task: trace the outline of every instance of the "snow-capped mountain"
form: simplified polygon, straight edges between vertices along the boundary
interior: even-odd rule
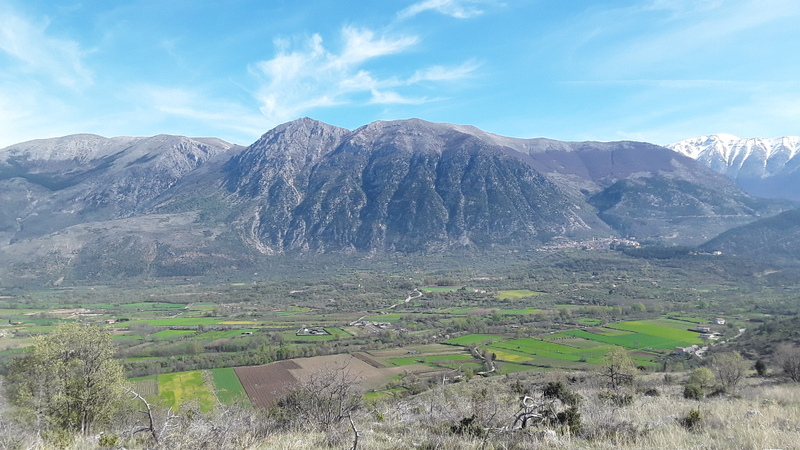
[[[790,136],[770,138],[741,138],[727,134],[716,134],[691,138],[668,145],[670,149],[695,159],[736,181],[739,186],[752,195],[764,197],[800,200],[800,136]]]

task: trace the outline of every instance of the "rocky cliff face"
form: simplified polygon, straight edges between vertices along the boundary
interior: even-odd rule
[[[554,236],[586,233],[592,229],[583,218],[592,216],[583,207],[570,201],[558,187],[517,157],[509,155],[506,148],[490,143],[450,126],[417,121],[377,122],[350,132],[305,119],[274,130],[226,164],[226,186],[250,212],[243,217],[243,226],[267,253],[297,250],[325,251],[331,249],[414,251],[453,246],[479,246],[545,242]]]

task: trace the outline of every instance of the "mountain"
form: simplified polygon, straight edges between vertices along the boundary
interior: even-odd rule
[[[772,138],[741,138],[725,133],[688,139],[671,144],[669,148],[699,161],[716,171],[736,181],[739,186],[751,195],[768,198],[782,198],[796,201],[800,199],[800,136],[791,136]]]
[[[3,276],[82,280],[137,276],[188,276],[247,267],[273,255],[331,253],[421,253],[465,249],[472,251],[534,248],[550,242],[625,235],[667,244],[699,244],[724,231],[781,211],[781,206],[751,198],[726,178],[692,159],[653,144],[630,142],[563,142],[546,139],[518,139],[494,135],[469,126],[431,123],[416,119],[371,123],[352,131],[305,118],[280,125],[246,148],[211,138],[190,138],[162,135],[146,138],[108,138],[80,135],[22,143],[0,150],[0,284]]]
[[[0,150],[0,192],[4,192],[0,222],[0,241],[10,241],[40,236],[75,224],[128,217],[149,211],[150,202],[172,186],[185,175],[194,171],[210,159],[233,148],[232,144],[213,138],[191,138],[163,135],[145,138],[120,137],[108,139],[100,136],[83,134],[53,139],[29,141]]]
[[[259,242],[263,252],[349,250],[410,252],[461,246],[486,248],[494,245],[541,244],[556,236],[588,235],[593,227],[603,226],[584,206],[570,201],[556,185],[502,147],[457,130],[450,126],[416,120],[373,123],[351,132],[307,119],[273,129],[243,152],[232,158],[224,167],[226,189],[234,194],[242,212],[240,223],[248,239]]]
[[[723,233],[701,246],[706,249],[722,251],[726,253],[764,261],[777,262],[796,262],[800,260],[800,209],[793,209],[779,214],[775,216],[759,220],[746,225],[734,228]]]
[[[526,140],[496,137],[495,141],[519,151],[531,165],[575,198],[584,198],[596,209],[599,217],[621,235],[667,244],[697,245],[730,228],[750,222],[763,215],[773,215],[786,207],[768,202],[758,201],[743,192],[729,180],[693,160],[663,147],[641,142],[563,142],[540,138]]]

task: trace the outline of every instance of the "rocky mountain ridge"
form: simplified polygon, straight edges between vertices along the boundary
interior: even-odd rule
[[[741,138],[727,134],[715,134],[687,139],[668,145],[668,148],[697,160],[719,173],[723,174],[736,181],[739,186],[752,195],[771,198],[786,198],[800,201],[800,136],[788,136],[772,138]]]
[[[692,159],[659,146],[635,142],[563,142],[546,139],[518,139],[494,135],[469,126],[431,123],[416,119],[372,123],[351,131],[305,118],[278,126],[244,149],[212,138],[201,139],[162,135],[149,138],[106,138],[84,135],[21,143],[0,151],[0,272],[93,279],[97,277],[190,275],[245,266],[274,255],[329,252],[360,253],[420,253],[452,250],[530,249],[555,241],[619,236],[672,244],[698,245],[724,231],[786,209],[783,205],[754,200],[725,178]]]

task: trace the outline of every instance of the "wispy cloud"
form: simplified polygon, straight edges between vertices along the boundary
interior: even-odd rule
[[[425,97],[412,97],[397,90],[419,83],[451,81],[469,76],[478,66],[473,61],[453,68],[437,66],[418,69],[410,75],[402,76],[379,77],[363,66],[376,59],[405,52],[419,44],[418,36],[383,36],[364,28],[344,27],[341,33],[342,44],[339,52],[330,51],[324,46],[322,37],[316,34],[307,39],[301,49],[293,49],[289,41],[279,40],[275,42],[277,53],[272,59],[259,62],[253,66],[252,71],[265,82],[256,93],[261,111],[272,125],[296,118],[312,109],[359,102],[369,104],[418,104],[433,100]]]
[[[261,135],[269,124],[256,108],[248,108],[244,105],[226,100],[222,100],[211,98],[200,90],[180,87],[169,87],[153,85],[144,85],[131,88],[131,92],[136,98],[130,101],[140,103],[140,108],[147,111],[148,115],[159,114],[191,120],[197,129],[220,130],[225,131],[229,135],[248,137]]]
[[[398,18],[402,19],[406,19],[427,11],[433,11],[456,18],[463,19],[474,17],[485,13],[481,6],[492,2],[485,0],[423,0],[408,7],[398,12]]]
[[[79,44],[73,41],[49,36],[47,32],[49,24],[46,20],[39,23],[35,23],[25,18],[6,7],[0,6],[0,51],[5,52],[17,62],[16,66],[4,70],[19,70],[29,74],[42,74],[61,85],[75,89],[85,87],[93,83],[93,73],[84,64],[83,59],[86,52],[80,48]]]
[[[793,0],[733,0],[723,2],[719,0],[653,0],[624,8],[592,8],[573,29],[574,40],[581,43],[587,53],[586,63],[592,64],[591,71],[604,76],[617,76],[647,72],[659,72],[665,69],[691,71],[705,64],[727,64],[731,61],[719,59],[724,54],[736,57],[730,51],[731,41],[752,33],[749,46],[742,46],[742,54],[758,46],[760,31],[780,22],[786,24],[800,17],[800,3]],[[647,24],[646,29],[642,29],[642,24]]]

